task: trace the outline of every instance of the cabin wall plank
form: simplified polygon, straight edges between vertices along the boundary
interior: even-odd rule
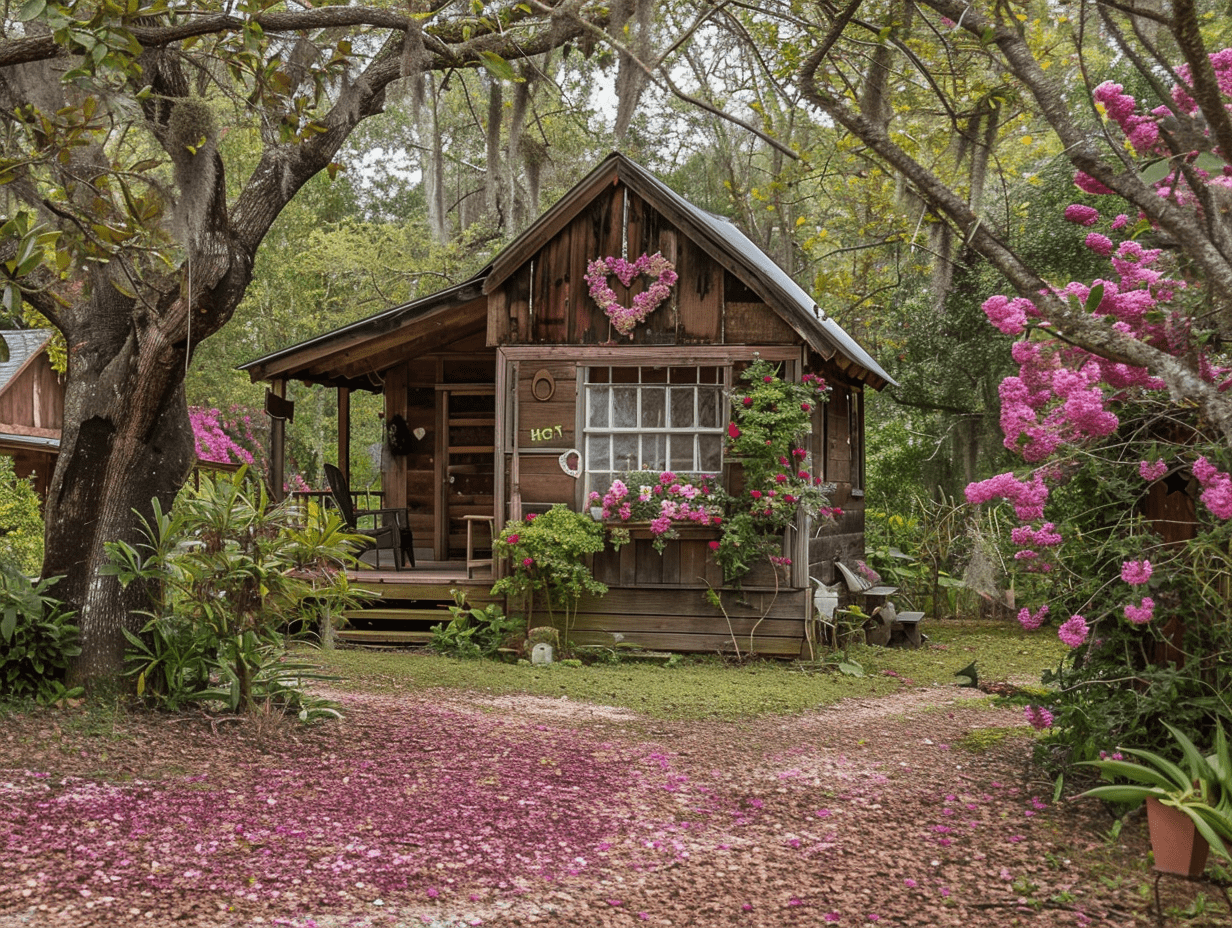
[[[800,338],[789,325],[764,303],[743,303],[730,301],[725,304],[723,312],[724,342],[737,344],[756,342],[776,344],[796,344]]]
[[[722,329],[722,303],[723,299],[722,274],[711,258],[688,238],[680,234],[678,242],[677,270],[680,276],[676,289],[675,303],[681,340],[687,343],[720,344],[728,341]],[[762,339],[752,339],[760,343]]]

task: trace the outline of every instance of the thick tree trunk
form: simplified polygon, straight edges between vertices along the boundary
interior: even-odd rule
[[[78,613],[83,651],[70,668],[70,683],[92,684],[113,676],[122,665],[126,644],[122,628],[138,631],[145,619],[134,611],[150,608],[144,589],[138,583],[122,590],[115,578],[99,574],[107,560],[105,542],[123,540],[135,545],[144,541],[133,511],[150,520],[155,497],[166,511],[191,468],[195,449],[183,389],[183,345],[171,346],[156,331],[137,335],[108,331],[107,314],[98,312],[71,343],[61,451],[47,502],[45,576],[64,575],[54,592]]]

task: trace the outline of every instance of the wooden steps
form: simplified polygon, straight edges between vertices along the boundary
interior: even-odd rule
[[[355,629],[347,628],[336,632],[336,639],[357,644],[396,644],[400,645],[419,644],[425,644],[431,640],[432,636],[431,631],[413,630],[381,629]]]

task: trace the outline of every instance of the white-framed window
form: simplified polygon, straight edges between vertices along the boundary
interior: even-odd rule
[[[722,451],[727,418],[722,368],[711,366],[664,366],[648,367],[587,367],[584,388],[583,458],[586,472],[586,491],[605,492],[616,475],[636,471],[720,474],[722,467]]]

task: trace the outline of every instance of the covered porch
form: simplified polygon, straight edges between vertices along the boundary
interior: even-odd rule
[[[272,494],[281,499],[286,475],[286,425],[294,417],[294,405],[286,398],[289,380],[336,391],[338,435],[335,464],[350,484],[353,449],[351,399],[355,390],[381,394],[383,442],[379,499],[370,506],[360,497],[357,507],[401,510],[413,541],[415,576],[444,571],[465,575],[469,521],[472,559],[490,554],[490,530],[498,515],[495,504],[496,350],[485,345],[487,303],[479,281],[473,280],[243,365],[253,382],[268,382],[266,409],[271,418],[270,481]],[[394,572],[390,550],[366,554],[366,561],[382,568]],[[324,497],[329,494],[322,486],[304,495]]]

